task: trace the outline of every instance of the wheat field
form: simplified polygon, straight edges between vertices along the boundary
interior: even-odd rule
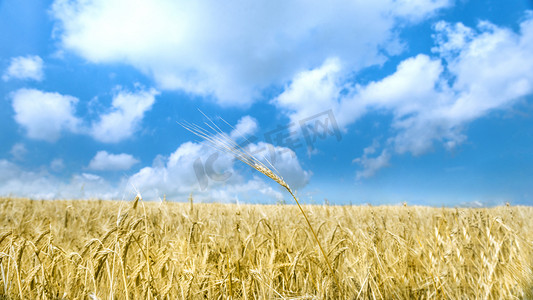
[[[423,299],[531,299],[533,295],[533,208],[509,206],[482,209],[385,206],[303,206],[334,270],[334,275],[329,272],[308,227],[295,205],[255,205],[211,204],[129,201],[40,201],[24,199],[2,198],[0,204],[0,299]]]

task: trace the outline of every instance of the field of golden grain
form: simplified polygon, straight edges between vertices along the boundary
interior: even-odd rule
[[[533,207],[500,207],[480,209],[379,206],[304,206],[334,270],[334,275],[330,273],[311,233],[297,207],[290,205],[248,205],[98,201],[43,201],[5,198],[0,200],[0,299],[310,299],[525,299],[533,297]]]

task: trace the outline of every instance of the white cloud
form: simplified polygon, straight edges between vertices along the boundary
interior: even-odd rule
[[[151,109],[159,92],[154,89],[145,90],[141,89],[132,92],[117,88],[110,108],[99,116],[98,120],[92,122],[91,127],[82,126],[82,119],[75,115],[78,99],[74,97],[57,93],[44,92],[36,89],[19,89],[11,94],[13,108],[15,112],[14,118],[17,123],[25,129],[29,138],[54,142],[60,138],[62,132],[68,132],[80,134],[87,134],[99,141],[109,143],[115,143],[130,138],[138,131],[145,113]]]
[[[364,87],[359,87],[352,101],[360,101],[369,109],[374,109],[390,111],[394,117],[392,126],[396,133],[393,145],[398,153],[410,152],[415,155],[419,155],[429,150],[432,146],[434,139],[446,139],[446,141],[461,141],[462,137],[454,131],[454,125],[435,115],[435,111],[440,107],[446,107],[453,99],[453,93],[441,78],[444,69],[439,59],[432,59],[424,54],[407,59],[400,63],[395,73],[378,82],[373,82]]]
[[[519,99],[533,93],[533,16],[529,15],[520,25],[520,32],[516,33],[509,29],[498,27],[487,22],[480,22],[477,28],[468,28],[462,24],[436,23],[434,36],[436,43],[433,57],[422,54],[406,59],[399,64],[395,73],[380,80],[364,85],[353,84],[344,77],[341,66],[346,65],[339,58],[326,60],[321,67],[297,74],[282,94],[274,99],[274,103],[286,113],[293,121],[332,108],[340,126],[345,127],[354,122],[368,111],[379,111],[389,113],[393,116],[391,125],[393,134],[378,157],[370,158],[365,154],[357,160],[364,168],[357,177],[370,176],[381,167],[386,166],[392,153],[410,153],[417,156],[431,149],[436,141],[451,149],[464,142],[467,137],[462,131],[466,124],[495,110],[507,109]]]
[[[382,150],[381,154],[375,157],[369,157],[370,155],[375,153],[379,147],[379,143],[377,143],[377,140],[374,140],[373,144],[365,148],[362,156],[353,160],[355,162],[361,165],[364,169],[356,171],[356,179],[367,178],[374,176],[377,171],[385,167],[389,166],[389,162],[391,157],[390,153],[388,153],[387,149]]]
[[[434,34],[433,37],[437,45],[436,47],[433,47],[432,51],[450,55],[457,54],[457,51],[462,49],[466,47],[468,43],[470,43],[474,37],[475,33],[473,29],[466,26],[460,22],[453,25],[444,21],[438,21],[434,26],[435,31],[439,34]]]
[[[38,171],[26,171],[19,166],[7,160],[0,160],[0,196],[29,197],[39,199],[70,199],[75,198],[128,199],[133,193],[134,189],[142,194],[143,198],[149,200],[156,200],[166,195],[167,199],[186,199],[190,193],[194,192],[195,201],[238,202],[256,203],[282,199],[289,196],[278,186],[263,175],[250,169],[229,155],[216,152],[205,143],[185,142],[167,157],[159,156],[154,159],[154,166],[143,168],[131,176],[122,178],[117,182],[111,182],[96,174],[86,172],[72,175],[66,180],[50,173],[43,168]],[[267,151],[269,146],[275,153],[273,164],[293,189],[304,188],[312,174],[308,171],[303,170],[295,154],[289,149],[261,143],[248,145],[248,151],[261,152],[270,158]],[[126,169],[136,160],[127,154],[114,155],[100,151],[91,162],[88,169],[97,171],[112,166],[116,169]],[[54,171],[60,171],[64,166],[62,159],[55,159],[49,167]],[[208,185],[202,189],[199,183],[206,179]]]
[[[167,158],[159,156],[156,163],[151,167],[146,167],[130,177],[129,182],[135,186],[142,194],[149,198],[168,197],[186,197],[191,191],[195,191],[195,199],[228,202],[240,201],[249,202],[257,202],[274,199],[279,200],[284,195],[272,187],[269,179],[254,171],[251,175],[245,175],[250,169],[234,159],[231,155],[217,152],[205,143],[186,142],[181,145]],[[301,189],[308,183],[311,173],[302,168],[294,152],[288,148],[278,147],[261,142],[256,144],[252,143],[247,146],[247,151],[261,158],[265,157],[269,159],[280,174],[294,189]]]
[[[86,199],[90,198],[111,199],[121,199],[120,191],[125,190],[125,181],[118,184],[111,184],[104,179],[96,175],[87,173],[79,174],[75,174],[68,180],[64,180],[54,176],[43,170],[36,172],[24,170],[17,165],[6,160],[0,160],[0,196],[7,196],[26,197],[38,199]]]
[[[227,185],[221,188],[219,188],[210,191],[209,197],[204,199],[213,201],[234,202],[238,203],[240,202],[251,203],[272,203],[272,200],[281,201],[284,197],[283,193],[268,184],[262,179],[254,175],[251,179],[241,184]]]
[[[336,116],[342,125],[346,125],[346,121],[342,119],[342,114],[338,114],[340,105],[336,100],[342,89],[341,76],[342,73],[340,60],[336,58],[329,58],[320,67],[299,73],[294,77],[290,84],[286,86],[284,92],[274,99],[275,104],[290,112],[291,121],[296,123],[300,120],[307,118],[323,111],[331,109],[335,112]]]
[[[40,81],[44,78],[43,65],[43,60],[38,56],[20,56],[12,58],[9,66],[2,77],[3,80],[6,81],[13,78],[18,79],[30,79]]]
[[[306,186],[308,183],[312,174],[310,171],[306,171],[302,168],[295,152],[289,148],[277,146],[262,142],[248,144],[246,148],[248,152],[253,154],[267,166],[273,166],[274,168],[289,185],[293,189],[298,190]]]
[[[243,116],[238,122],[234,129],[230,134],[230,137],[233,139],[244,138],[257,132],[258,128],[258,123],[256,119],[250,116]]]
[[[15,112],[14,120],[25,129],[28,137],[43,140],[50,142],[54,142],[59,139],[61,132],[65,131],[70,132],[78,132],[81,121],[75,116],[75,109],[78,99],[74,97],[57,93],[51,93],[33,89],[19,89],[11,94],[13,108]]]
[[[398,23],[417,22],[450,5],[451,1],[422,0],[414,1],[381,0],[369,2],[361,1],[337,0],[332,2],[310,1],[273,2],[268,0],[248,2],[244,1],[202,1],[140,0],[133,3],[123,0],[109,0],[79,1],[55,0],[51,12],[56,21],[55,30],[63,48],[77,54],[94,63],[125,63],[133,66],[155,79],[161,89],[179,89],[201,95],[214,95],[219,103],[227,105],[249,104],[263,89],[272,85],[282,85],[300,71],[315,68],[329,57],[338,57],[349,71],[356,71],[368,66],[380,64],[386,60],[382,50],[395,54],[402,50],[401,42],[393,30]]]
[[[212,148],[203,143],[186,142],[181,145],[166,159],[160,158],[164,160],[164,165],[154,165],[151,167],[146,167],[130,177],[130,181],[145,197],[152,198],[163,197],[164,194],[168,197],[175,197],[187,195],[192,191],[196,191],[205,197],[211,192],[213,187],[220,187],[224,185],[233,184],[240,179],[233,166],[233,158],[227,155],[221,155],[215,158],[212,164],[206,162],[210,156],[216,153]],[[225,173],[232,174],[228,177],[217,179],[216,175]],[[209,165],[212,169],[206,172],[205,167]],[[228,199],[219,199],[223,201]],[[207,191],[203,191],[208,187]]]
[[[155,96],[159,94],[154,88],[149,90],[140,90],[135,92],[131,92],[123,90],[119,90],[113,98],[111,111],[100,116],[100,120],[92,124],[90,132],[92,137],[99,141],[109,143],[113,143],[121,141],[130,137],[138,130],[145,113],[150,110],[155,100]]]
[[[139,160],[133,157],[132,155],[124,153],[118,154],[111,154],[105,151],[98,151],[94,158],[90,162],[88,168],[92,170],[104,171],[111,170],[128,170],[135,164],[139,163]]]
[[[458,120],[471,120],[486,114],[490,110],[506,106],[519,98],[529,94],[533,91],[533,16],[530,15],[528,19],[520,24],[521,32],[518,34],[506,28],[501,28],[486,22],[481,22],[478,26],[476,35],[463,47],[444,42],[440,42],[436,52],[445,57],[450,71],[456,77],[452,87],[456,91],[457,97],[452,106],[446,111],[440,112],[447,118]],[[438,34],[443,35],[465,35],[462,30],[458,30],[450,24],[444,24]],[[454,50],[459,54],[450,57],[449,52]]]
[[[436,12],[441,8],[450,6],[454,1],[446,0],[398,0],[394,1],[394,5],[393,9],[398,16],[402,16],[411,21],[416,22],[428,17],[428,15],[432,15]]]
[[[85,179],[89,181],[99,181],[103,178],[99,176],[94,174],[88,173],[83,173],[78,177]]]
[[[25,157],[28,151],[25,145],[21,143],[17,143],[15,144],[14,144],[10,151],[10,153],[16,161],[17,160],[23,160]]]

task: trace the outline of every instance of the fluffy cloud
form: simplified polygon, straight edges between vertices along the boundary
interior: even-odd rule
[[[75,115],[75,109],[78,99],[74,97],[57,93],[53,93],[45,92],[34,89],[19,89],[11,94],[12,102],[12,106],[15,112],[14,120],[26,130],[27,136],[31,138],[53,142],[57,140],[63,131],[72,132],[78,132],[81,121]]]
[[[230,137],[233,139],[237,139],[245,137],[252,135],[257,132],[258,128],[258,123],[256,119],[250,116],[245,116],[240,119],[232,132],[230,133]]]
[[[133,157],[132,155],[123,153],[119,154],[111,154],[105,151],[98,151],[94,158],[90,162],[88,168],[92,170],[104,171],[109,170],[128,170],[135,164],[139,163],[139,160]]]
[[[213,95],[222,104],[249,104],[265,88],[273,85],[282,85],[300,71],[318,67],[327,57],[338,57],[349,70],[356,71],[368,66],[384,63],[386,59],[383,51],[393,54],[402,51],[403,47],[394,30],[396,25],[419,21],[450,5],[450,0],[420,0],[416,1],[384,0],[365,2],[338,0],[332,2],[310,1],[273,2],[269,1],[199,1],[143,0],[133,3],[123,0],[105,0],[83,1],[55,0],[51,12],[56,21],[56,28],[62,47],[77,54],[94,63],[125,63],[133,66],[153,77],[162,89],[179,89],[201,95]]]
[[[155,101],[155,96],[159,94],[155,89],[144,90],[140,89],[133,92],[117,88],[116,93],[113,98],[111,108],[100,115],[98,120],[92,122],[90,128],[83,124],[82,119],[75,115],[75,107],[79,100],[74,97],[57,93],[44,92],[36,89],[19,89],[11,94],[13,108],[15,112],[14,118],[17,123],[25,129],[29,138],[54,142],[60,138],[62,132],[68,132],[80,134],[87,134],[99,141],[109,143],[115,143],[130,138],[138,130],[145,113],[150,110]]]
[[[206,162],[210,156],[216,153],[212,148],[202,143],[187,142],[180,145],[168,158],[159,158],[164,162],[150,167],[146,167],[130,177],[130,182],[145,196],[151,198],[161,197],[165,194],[171,197],[179,195],[187,195],[191,190],[200,191],[209,185],[210,187],[225,184],[231,184],[238,180],[238,176],[233,168],[233,158],[226,155],[216,156],[211,162]],[[229,177],[218,180],[214,175],[226,173],[232,174]],[[212,170],[205,171],[206,165]],[[200,186],[204,182],[208,185]]]
[[[389,165],[390,155],[386,149],[382,150],[381,154],[375,157],[370,157],[370,155],[374,154],[379,146],[376,139],[371,146],[365,148],[363,152],[363,156],[355,159],[352,161],[362,165],[363,169],[356,172],[356,179],[366,178],[374,176],[377,171]]]
[[[295,153],[295,152],[290,149],[285,147],[275,146],[274,145],[262,142],[248,144],[246,151],[253,154],[267,166],[271,167],[288,183],[291,188],[298,190],[306,186],[312,174],[308,171],[303,170]]]
[[[448,148],[453,148],[465,141],[466,137],[461,131],[466,124],[495,110],[508,108],[519,99],[533,93],[533,18],[530,14],[520,25],[520,32],[516,33],[507,28],[501,28],[487,22],[480,22],[477,28],[469,28],[460,23],[454,24],[440,22],[435,25],[435,45],[432,56],[421,54],[401,62],[394,73],[381,80],[364,85],[355,84],[346,79],[342,70],[343,62],[337,58],[329,59],[317,68],[297,74],[282,94],[274,99],[274,103],[285,112],[293,121],[328,109],[333,109],[339,125],[344,127],[354,122],[368,111],[376,110],[390,113],[393,119],[391,124],[393,135],[388,138],[380,155],[372,158],[366,152],[356,160],[364,169],[357,174],[359,178],[371,176],[381,167],[387,166],[391,153],[409,153],[419,155],[431,150],[436,140]]]
[[[398,0],[393,2],[393,10],[397,15],[405,18],[413,22],[419,21],[437,12],[440,8],[449,6],[453,1],[445,0]]]
[[[98,122],[93,123],[90,133],[92,137],[99,141],[109,143],[119,142],[132,136],[137,130],[144,116],[145,112],[149,111],[155,101],[155,96],[159,94],[154,88],[149,90],[140,90],[135,92],[131,92],[123,90],[119,90],[117,94],[113,98],[111,111],[101,116]]]
[[[342,69],[340,60],[337,58],[330,58],[325,61],[322,66],[312,70],[301,72],[294,77],[290,84],[286,86],[284,92],[274,99],[274,103],[285,110],[290,112],[291,121],[296,123],[300,120],[304,119],[326,110],[332,109],[341,125],[348,123],[343,119],[344,115],[340,114],[340,104],[335,99],[340,95],[342,88],[341,77]]]
[[[230,155],[216,152],[208,144],[187,142],[178,147],[169,157],[151,167],[145,167],[129,178],[129,182],[133,185],[144,195],[149,198],[155,198],[165,196],[170,197],[187,196],[193,189],[196,199],[229,202],[240,201],[256,202],[283,198],[283,194],[271,187],[270,183],[264,182],[271,180],[256,172],[248,176],[242,171],[243,166],[240,162],[236,164],[235,159]],[[302,168],[294,152],[288,148],[278,147],[261,142],[256,144],[249,144],[246,150],[262,159],[269,158],[273,165],[285,180],[295,189],[300,189],[308,183],[311,173]]]
[[[455,77],[455,81],[451,87],[455,91],[457,96],[448,110],[439,112],[445,117],[455,120],[471,120],[479,117],[496,108],[505,107],[521,97],[532,93],[533,89],[533,14],[520,25],[520,33],[518,34],[507,28],[501,28],[487,22],[481,22],[478,26],[478,33],[472,37],[458,26],[454,26],[447,23],[440,23],[437,27],[438,35],[443,36],[438,44],[436,52],[442,55],[448,64],[448,69]],[[459,36],[468,41],[463,47],[449,41],[449,36]]]
[[[37,172],[25,171],[17,165],[6,160],[0,160],[0,196],[9,196],[26,197],[38,199],[92,199],[96,198],[105,199],[121,199],[120,191],[126,188],[123,182],[118,184],[121,188],[117,188],[117,185],[112,185],[101,177],[96,175],[87,173],[75,174],[68,180],[64,180],[54,176],[43,170]]]
[[[6,81],[13,78],[20,79],[30,79],[40,81],[44,78],[43,67],[43,60],[38,56],[27,56],[23,57],[21,56],[12,58],[9,66],[2,77],[3,80]]]

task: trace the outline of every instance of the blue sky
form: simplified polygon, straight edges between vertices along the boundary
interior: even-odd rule
[[[163,198],[183,202],[191,192],[198,201],[268,203],[291,199],[274,183],[223,153],[216,156],[212,148],[181,127],[178,122],[204,124],[209,116],[221,129],[257,156],[269,160],[306,203],[364,204],[397,204],[403,202],[439,206],[533,204],[533,1],[382,0],[378,1],[202,1],[188,2],[164,0],[21,1],[5,0],[0,3],[0,195],[51,199],[64,198],[132,199],[138,191],[148,201]]]

